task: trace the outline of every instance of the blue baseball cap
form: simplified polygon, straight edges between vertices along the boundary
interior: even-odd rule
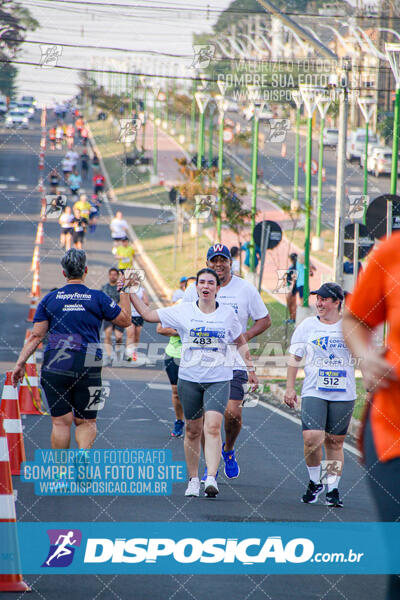
[[[183,276],[182,278],[181,276],[180,283],[182,283],[187,281],[187,277]]]
[[[207,261],[212,259],[216,256],[223,256],[231,260],[231,256],[230,251],[227,246],[223,245],[224,244],[217,243],[210,247],[207,253]]]

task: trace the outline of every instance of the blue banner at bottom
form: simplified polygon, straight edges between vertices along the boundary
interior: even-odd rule
[[[400,523],[240,523],[234,522],[212,523],[195,522],[191,523],[119,522],[57,522],[23,523],[0,523],[0,573],[49,574],[233,574],[377,574],[400,573]]]

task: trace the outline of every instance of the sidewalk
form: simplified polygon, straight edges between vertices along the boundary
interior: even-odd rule
[[[285,304],[285,293],[280,290],[282,277],[289,264],[289,254],[293,252],[301,253],[303,249],[290,242],[290,233],[286,234],[292,225],[288,215],[272,202],[264,198],[260,198],[258,202],[259,210],[257,217],[257,222],[264,220],[272,220],[280,224],[284,233],[282,240],[276,248],[267,251],[262,284],[262,288],[266,291],[273,294],[280,303]],[[158,136],[158,173],[164,177],[164,185],[167,187],[178,181],[182,180],[175,158],[187,158],[187,154],[177,141],[159,127]],[[310,281],[310,289],[315,289],[320,286],[322,282],[331,279],[331,269],[322,262],[312,258],[313,263],[317,269],[315,275]],[[146,125],[145,146],[146,154],[151,156],[153,149],[153,123],[149,121]],[[233,232],[223,228],[221,241],[229,247],[238,245],[237,237]],[[206,233],[212,244],[217,240],[215,229],[207,229]],[[251,207],[251,198],[245,195],[244,202],[247,207]],[[250,228],[245,235],[248,239],[250,235]]]

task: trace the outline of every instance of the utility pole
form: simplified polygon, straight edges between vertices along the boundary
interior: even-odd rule
[[[338,78],[338,86],[340,107],[339,108],[339,136],[337,150],[337,169],[336,192],[335,219],[334,254],[333,271],[335,282],[343,286],[344,231],[345,225],[345,206],[346,202],[345,191],[346,148],[347,138],[347,127],[349,107],[348,102],[348,75],[349,65],[345,58],[342,65]]]

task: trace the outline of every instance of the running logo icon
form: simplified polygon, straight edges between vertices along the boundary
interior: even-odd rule
[[[323,337],[322,337],[312,341],[313,344],[320,348],[324,350],[327,350],[329,340],[329,336],[325,336]]]
[[[61,567],[67,567],[72,563],[76,547],[80,546],[82,539],[82,534],[80,530],[56,529],[47,530],[50,542],[50,546],[47,558],[41,566],[44,567],[52,567],[56,568]]]
[[[62,55],[62,46],[58,45],[54,45],[48,46],[40,45],[41,56],[40,61],[40,68],[52,68],[56,66],[58,62],[58,58]]]
[[[211,44],[203,44],[201,45],[193,45],[194,57],[192,62],[191,67],[196,68],[204,69],[208,67],[215,53],[215,45]]]
[[[290,128],[290,119],[269,119],[269,125],[270,127],[268,136],[266,141],[270,142],[281,143],[285,141],[287,133]]]

